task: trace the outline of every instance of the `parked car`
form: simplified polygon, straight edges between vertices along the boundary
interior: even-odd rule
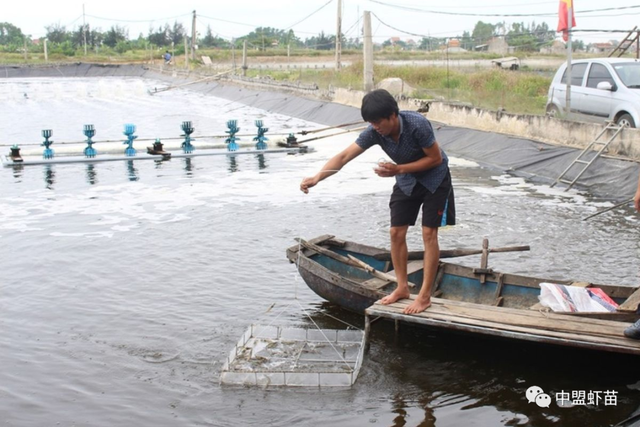
[[[546,111],[550,116],[566,115],[590,121],[608,120],[626,126],[635,127],[640,125],[640,61],[636,59],[614,58],[593,58],[572,61],[570,112],[566,111],[566,101],[567,63],[562,64],[556,73],[549,88]]]

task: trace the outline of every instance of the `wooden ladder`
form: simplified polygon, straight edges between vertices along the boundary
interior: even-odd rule
[[[586,170],[607,148],[611,143],[622,131],[625,128],[612,122],[608,122],[607,125],[596,137],[578,156],[560,175],[551,185],[550,187],[554,187],[557,183],[563,183],[568,185],[565,191],[571,188],[583,174]],[[568,173],[576,164],[582,165],[582,169],[577,174],[574,179],[565,179],[565,177]],[[613,135],[605,142],[601,141],[600,139],[608,130],[614,130]],[[595,146],[601,146],[590,159],[585,159]]]
[[[637,30],[638,26],[635,26],[619,44],[615,49],[611,51],[608,57],[613,57],[611,56],[617,55],[617,57],[621,57],[624,53],[638,41],[640,37],[640,31]],[[636,57],[637,59],[639,54],[638,50],[636,52]],[[636,45],[637,49],[640,49],[640,46]],[[634,32],[637,34],[632,38]]]

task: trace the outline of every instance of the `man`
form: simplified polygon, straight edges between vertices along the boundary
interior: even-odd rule
[[[632,325],[624,330],[624,335],[629,338],[636,339],[640,340],[640,319]],[[639,177],[637,190],[634,197],[634,204],[636,211],[640,212],[640,175]]]
[[[418,296],[403,312],[409,314],[422,312],[431,305],[431,291],[439,261],[438,226],[455,224],[454,197],[447,157],[437,143],[430,122],[419,113],[408,111],[399,111],[397,103],[391,94],[385,90],[379,89],[368,93],[362,100],[361,113],[364,120],[370,123],[369,127],[361,133],[355,142],[329,160],[315,176],[302,179],[300,187],[304,193],[324,179],[334,174],[352,160],[374,145],[379,145],[394,162],[383,162],[374,170],[379,177],[396,177],[396,182],[389,203],[391,220],[390,235],[392,260],[397,280],[397,288],[389,295],[379,300],[383,304],[390,304],[409,296],[407,273],[408,252],[406,237],[409,226],[415,224],[421,205],[422,209],[422,234],[424,246],[424,280]]]
[[[168,51],[167,50],[163,56],[164,62],[165,60],[165,65],[169,65],[171,62],[172,56],[170,52]]]

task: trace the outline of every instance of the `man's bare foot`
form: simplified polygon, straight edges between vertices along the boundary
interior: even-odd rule
[[[424,311],[429,307],[431,306],[431,302],[429,297],[425,302],[421,299],[417,298],[408,306],[404,309],[403,313],[406,314],[414,314],[419,313]]]
[[[379,301],[381,304],[386,305],[394,303],[400,299],[409,298],[410,294],[408,288],[404,289],[400,288],[396,288],[390,295],[386,296]]]

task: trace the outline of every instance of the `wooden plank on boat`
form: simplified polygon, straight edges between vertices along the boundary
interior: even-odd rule
[[[496,290],[494,294],[494,305],[499,306],[502,304],[503,299],[501,295],[504,282],[504,275],[500,273],[497,277],[497,281]]]
[[[569,314],[516,309],[514,308],[500,308],[465,302],[444,300],[446,305],[456,310],[457,306],[467,311],[461,314],[473,317],[483,317],[500,322],[504,321],[513,324],[518,324],[540,328],[546,328],[550,330],[565,330],[571,332],[578,332],[584,334],[596,335],[601,334],[607,335],[611,334],[615,335],[620,334],[620,329],[621,325],[617,322],[608,320],[577,318]]]
[[[480,270],[485,270],[480,273],[480,283],[483,284],[486,282],[486,274],[491,274],[492,272],[485,271],[488,269],[488,260],[489,252],[488,243],[488,239],[484,237],[482,245],[482,252]],[[473,273],[476,273],[475,269]]]
[[[586,288],[590,286],[591,284],[592,283],[581,281],[574,281],[576,282],[572,282],[570,286]]]
[[[403,309],[412,301],[413,297],[390,305],[375,304],[366,311],[368,315],[379,316],[407,322],[497,336],[581,347],[640,355],[640,342],[623,337],[621,322],[570,317],[555,313],[542,313],[534,311],[503,308],[432,298],[433,305],[424,312],[412,315],[402,314]]]
[[[493,306],[441,299],[435,301],[446,308],[447,312],[460,318],[478,319],[511,325],[568,332],[598,336],[622,335],[620,323],[606,320],[577,318],[559,313],[548,313]],[[409,299],[403,299],[392,305],[404,309],[416,297],[412,295]],[[429,315],[430,309],[417,315],[419,316]]]
[[[395,269],[385,273],[392,277],[386,279],[379,277],[375,277],[362,283],[362,285],[374,290],[379,290],[393,283],[396,283],[396,276]],[[416,260],[414,261],[410,261],[407,266],[407,275],[412,274],[424,268],[424,262],[421,260]],[[410,283],[410,287],[415,287],[416,284]]]
[[[625,302],[618,307],[617,311],[629,311],[633,312],[637,311],[638,307],[640,304],[640,287],[632,295],[627,298]]]
[[[397,278],[396,278],[395,274],[385,273],[377,270],[373,267],[363,261],[356,258],[351,255],[347,255],[348,259],[349,259],[371,274],[375,277],[392,282],[397,282]],[[409,287],[415,287],[415,284],[408,282]]]
[[[313,243],[308,242],[300,238],[296,238],[297,241],[304,247],[315,252],[333,259],[343,263],[349,265],[356,267],[362,267],[357,263],[356,263],[349,258],[327,249]]]
[[[439,259],[468,256],[480,254],[483,254],[483,250],[467,249],[444,249],[440,250]],[[530,251],[530,246],[526,245],[524,246],[519,246],[495,248],[489,248],[488,253],[497,253],[519,251]],[[408,254],[408,260],[418,260],[424,258],[424,251],[410,251]],[[390,252],[386,251],[375,255],[374,256],[375,259],[384,261],[391,260],[391,256]]]
[[[332,238],[326,240],[325,242],[330,245],[332,246],[341,247],[341,248],[345,247],[347,243],[345,240],[337,239],[336,240],[335,236],[330,237]]]

